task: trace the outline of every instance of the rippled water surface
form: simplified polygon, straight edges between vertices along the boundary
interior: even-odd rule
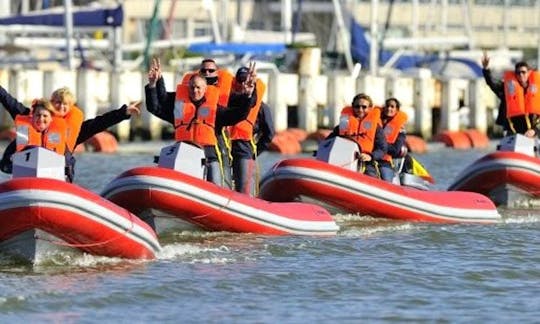
[[[501,211],[505,219],[496,225],[440,225],[418,224],[368,218],[355,215],[335,215],[341,229],[337,236],[325,238],[284,236],[274,237],[243,234],[186,232],[168,236],[162,239],[163,250],[156,261],[137,262],[83,255],[57,255],[34,267],[4,259],[0,266],[0,319],[4,322],[25,320],[35,322],[81,323],[88,322],[222,322],[226,323],[249,322],[265,323],[286,322],[302,323],[353,322],[461,322],[472,323],[499,322],[537,322],[540,315],[540,211]],[[78,156],[76,183],[97,193],[118,174],[133,167],[152,164],[152,154],[123,153],[114,155],[87,153]],[[437,189],[445,189],[460,170],[488,151],[456,151],[436,146],[429,154],[417,156],[437,180]],[[283,156],[269,154],[264,158],[262,168],[267,169]]]

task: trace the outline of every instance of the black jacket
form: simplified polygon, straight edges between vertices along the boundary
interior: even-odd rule
[[[253,135],[256,145],[257,150],[256,154],[258,155],[269,148],[271,142],[275,134],[274,124],[270,108],[266,103],[262,102],[253,128]],[[233,158],[250,159],[254,158],[254,153],[250,141],[240,140],[232,140],[231,153]],[[253,99],[250,108],[251,108],[255,105],[257,100],[256,95],[256,91],[254,91]],[[237,95],[232,94],[230,99],[234,102]]]
[[[402,131],[402,132],[399,133],[397,138],[393,144],[388,143],[388,147],[387,154],[391,156],[393,158],[399,158],[401,154],[402,147],[407,145],[406,144],[406,133]]]
[[[176,92],[166,92],[163,78],[159,78],[157,82],[156,87],[152,88],[148,84],[145,86],[146,106],[148,111],[159,118],[174,125],[174,109],[176,97]],[[233,125],[246,118],[252,105],[253,97],[249,97],[242,95],[230,99],[227,107],[218,106],[216,113],[216,118],[215,133],[221,132],[222,127]],[[217,153],[214,146],[210,146],[204,148],[206,158],[210,161],[215,161],[217,158]]]
[[[504,82],[501,80],[494,80],[491,73],[491,69],[483,69],[482,72],[487,85],[493,91],[500,101],[498,112],[496,120],[496,124],[502,126],[505,131],[512,132],[510,126],[508,119],[506,117],[506,103],[504,89]],[[517,133],[521,134],[525,133],[528,129],[526,121],[525,116],[519,116],[511,118],[512,125]],[[531,122],[531,127],[535,129],[537,136],[539,133],[539,116],[534,115],[530,115],[529,118]]]

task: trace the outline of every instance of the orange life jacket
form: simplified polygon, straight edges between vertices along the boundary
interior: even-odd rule
[[[256,122],[259,111],[262,103],[262,99],[265,93],[266,86],[262,80],[257,79],[256,85],[256,89],[257,99],[256,104],[250,110],[248,114],[247,118],[239,122],[233,126],[229,128],[230,136],[230,140],[242,140],[251,141],[253,138],[253,129]],[[235,78],[233,82],[236,82]]]
[[[527,116],[530,114],[536,114],[540,115],[540,95],[539,91],[540,83],[540,72],[536,71],[531,71],[528,80],[528,86],[526,90],[520,85],[513,71],[507,71],[504,75],[504,86],[506,105],[506,117],[510,118],[524,115]]]
[[[228,103],[229,96],[233,79],[234,77],[232,73],[225,69],[218,69],[217,74],[218,74],[217,78],[218,78],[217,84],[215,85],[219,90],[219,99],[218,104],[221,106],[226,107]],[[182,84],[188,84],[191,77],[200,73],[197,71],[189,72],[185,74],[182,80]]]
[[[361,120],[354,116],[353,109],[350,105],[342,109],[341,114],[339,128],[339,134],[353,140],[359,144],[362,153],[372,153],[374,146],[376,132],[377,126],[381,124],[380,119],[380,109],[373,109],[367,113],[367,115]]]
[[[394,144],[397,139],[401,129],[403,128],[407,121],[408,117],[406,113],[402,111],[397,111],[396,115],[392,119],[388,120],[384,126],[383,130],[388,144]],[[382,159],[391,162],[392,160],[392,156],[386,154]]]
[[[189,95],[188,85],[182,84],[178,84],[176,91],[176,98],[174,112],[175,137],[176,141],[182,141],[191,142],[201,146],[216,145],[217,141],[215,133],[215,126],[218,98],[219,94],[217,88],[213,86],[208,86],[205,95],[205,101],[198,109],[191,101]]]
[[[67,149],[71,152],[73,152],[76,145],[77,139],[79,135],[82,123],[84,119],[84,115],[81,109],[76,106],[72,106],[70,110],[64,117],[66,124],[67,129],[66,140]]]
[[[32,125],[32,115],[17,115],[15,119],[16,133],[16,151],[20,151],[29,146],[39,146],[53,151],[59,154],[63,155],[66,149],[67,127],[65,120],[59,117],[53,117],[49,128],[44,132],[38,132]]]

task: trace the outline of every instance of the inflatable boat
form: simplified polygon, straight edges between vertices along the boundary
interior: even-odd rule
[[[358,172],[358,162],[359,150],[356,143],[340,137],[321,142],[316,159],[304,158],[279,161],[261,180],[261,198],[273,201],[306,201],[315,202],[336,212],[351,213],[409,221],[445,223],[493,223],[499,220],[500,216],[493,202],[483,195],[476,193],[423,190],[422,181],[396,184],[370,177]],[[415,177],[411,174],[399,177],[403,180],[409,181]]]
[[[540,208],[540,158],[538,158],[538,145],[537,141],[518,134],[506,137],[501,140],[497,151],[488,154],[479,159],[463,170],[447,190],[460,190],[477,192],[489,196],[497,206],[516,209]]]
[[[224,188],[204,180],[204,152],[193,144],[179,142],[162,149],[158,161],[158,166],[139,167],[125,172],[110,182],[102,192],[102,196],[138,215],[154,227],[159,234],[169,231],[181,230],[187,224],[193,229],[279,235],[285,234],[308,235],[334,235],[339,229],[332,217],[325,209],[315,205],[302,203],[272,203]]]
[[[79,250],[93,255],[134,259],[153,259],[161,248],[154,230],[135,215],[92,192],[64,180],[64,157],[40,147],[35,147],[13,155],[13,178],[0,184],[0,252],[37,264],[51,253],[67,250]]]

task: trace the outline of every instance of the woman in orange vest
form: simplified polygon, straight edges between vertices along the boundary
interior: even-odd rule
[[[207,180],[223,187],[223,166],[220,153],[217,144],[216,131],[225,126],[233,125],[247,116],[249,108],[249,103],[255,87],[246,86],[242,87],[242,95],[234,100],[230,100],[227,107],[218,105],[219,94],[215,87],[207,85],[206,79],[199,75],[193,75],[190,80],[189,85],[179,84],[175,92],[167,92],[163,80],[160,67],[157,60],[153,60],[148,75],[149,82],[145,87],[146,104],[149,112],[158,117],[174,125],[176,129],[175,138],[180,141],[190,141],[203,147],[206,159],[206,168]],[[158,97],[163,93],[167,93],[163,99]],[[213,89],[207,95],[207,88]]]
[[[327,138],[330,138],[339,135],[353,140],[359,145],[361,153],[359,159],[363,164],[364,168],[363,172],[370,176],[380,178],[380,173],[377,161],[381,160],[386,153],[387,149],[387,143],[382,128],[382,124],[380,118],[380,109],[374,109],[371,97],[362,92],[354,97],[351,105],[342,109],[340,123]]]
[[[51,96],[51,103],[57,112],[57,116],[65,119],[68,129],[68,133],[66,141],[67,147],[65,151],[66,159],[66,170],[69,182],[74,179],[74,171],[75,159],[72,155],[72,152],[77,145],[83,143],[94,135],[124,120],[128,119],[133,115],[137,115],[141,112],[137,104],[123,105],[121,108],[107,112],[92,119],[86,120],[80,124],[83,117],[83,113],[75,104],[75,98],[73,93],[66,87],[55,90]],[[30,114],[31,110],[12,96],[0,85],[0,101],[13,118],[18,114],[25,115]],[[15,152],[16,144],[13,140],[6,148],[0,162],[0,171],[7,173],[11,173],[11,155]]]
[[[265,92],[266,86],[261,80],[256,78],[255,69],[255,65],[253,64],[248,67],[242,67],[238,69],[233,82],[233,92],[230,97],[236,96],[237,90],[244,83],[255,83],[255,89],[247,118],[229,128],[231,143],[232,165],[234,181],[234,188],[236,191],[248,194],[252,196],[256,196],[256,175],[257,171],[256,156],[269,146],[275,133],[270,108],[262,99]]]
[[[63,155],[66,147],[67,126],[63,118],[55,117],[57,113],[49,101],[45,99],[35,99],[32,104],[32,115],[22,115],[20,114],[15,117],[16,135],[16,151],[21,151],[29,146],[40,146],[55,152],[59,154]]]
[[[386,181],[392,182],[395,174],[394,170],[393,159],[403,157],[407,153],[406,144],[406,134],[405,127],[408,117],[404,112],[400,110],[400,103],[398,99],[394,98],[388,98],[385,102],[382,112],[382,117],[383,129],[388,146],[387,153],[379,163],[381,174],[381,178]]]

